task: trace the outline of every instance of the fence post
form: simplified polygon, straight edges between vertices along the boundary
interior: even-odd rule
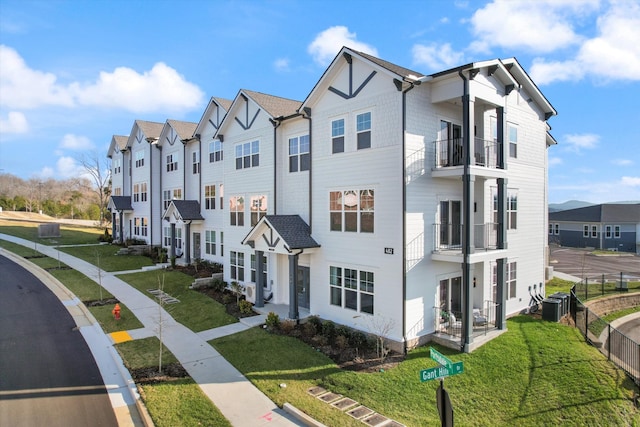
[[[610,356],[611,352],[611,325],[609,322],[607,325],[608,334],[607,337],[607,359],[610,360],[611,360]]]
[[[584,279],[585,285],[585,301],[588,300],[588,278],[586,278]]]
[[[604,295],[605,280],[605,276],[606,275],[602,274],[601,285],[601,294]]]
[[[588,326],[589,308],[585,306],[584,308],[585,312],[585,323],[584,328],[585,326],[584,334],[584,338],[588,343]]]
[[[623,283],[622,285],[623,279],[623,272],[620,272],[620,282],[618,288],[621,289],[623,288]]]

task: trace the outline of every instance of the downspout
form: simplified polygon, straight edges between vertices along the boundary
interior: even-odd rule
[[[415,87],[416,84],[420,84],[420,82],[416,83],[411,82],[408,88],[402,90],[402,146],[401,150],[402,158],[402,207],[403,211],[402,220],[402,301],[402,332],[404,352],[406,354],[408,350],[406,331],[407,331],[406,308],[407,289],[406,270],[406,202],[407,198],[406,189],[406,94]],[[401,90],[401,82],[396,80],[398,89]]]
[[[463,280],[463,333],[461,345],[461,350],[468,353],[471,342],[471,334],[472,330],[471,326],[470,305],[471,291],[469,255],[471,251],[471,224],[470,187],[470,134],[472,130],[470,126],[469,101],[469,82],[460,69],[458,73],[463,81],[463,97],[462,95],[464,132],[463,135],[463,151],[464,155],[463,178],[464,222],[464,227],[463,262],[462,266]]]
[[[151,247],[154,244],[153,239],[154,232],[153,211],[154,211],[153,198],[154,191],[152,191],[153,173],[153,157],[151,154],[150,169],[149,197],[150,209],[150,217],[149,221],[150,235],[150,243]],[[159,172],[159,179],[160,193],[162,197],[162,178],[163,174]],[[160,160],[159,164],[162,165],[162,157],[161,155],[162,147],[156,144],[155,146],[160,153]],[[160,226],[160,244],[162,244],[162,226]],[[151,148],[152,141],[148,139]],[[152,151],[150,148],[150,153]]]
[[[274,119],[269,119],[273,126],[273,136],[274,164],[277,164],[277,129],[280,125],[283,117],[281,116]],[[273,210],[273,215],[277,215],[277,207],[278,203],[277,198],[277,176],[278,168],[274,166],[273,171],[273,193],[274,197]]]
[[[198,185],[198,195],[196,199],[197,200],[199,204],[201,209],[202,209],[201,199],[202,191],[202,167],[203,163],[202,158],[202,146],[201,135],[199,134],[195,134],[195,137],[198,141],[198,149],[200,165],[199,164]]]
[[[311,112],[312,112],[310,107],[304,107],[304,113],[302,117],[308,121],[309,127],[309,163],[308,186],[308,224],[312,235],[312,218],[313,214],[312,203],[313,196],[312,175],[313,164],[312,157],[313,138],[312,137],[312,121]]]
[[[184,195],[183,196],[183,200],[187,200],[188,199],[186,191],[187,189],[186,181],[187,177],[187,166],[188,162],[186,158],[186,142],[182,140],[181,141],[183,145],[183,178],[182,182]]]

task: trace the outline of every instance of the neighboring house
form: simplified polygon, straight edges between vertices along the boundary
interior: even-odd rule
[[[398,349],[405,349],[436,338],[469,352],[477,345],[477,336],[506,329],[506,318],[527,308],[530,284],[544,282],[547,248],[547,203],[547,148],[554,143],[546,120],[557,113],[514,58],[473,63],[427,76],[348,48],[342,49],[303,102],[241,89],[231,104],[212,98],[188,145],[197,141],[201,152],[208,150],[200,165],[200,198],[172,201],[162,215],[173,228],[182,229],[181,242],[192,255],[196,250],[196,235],[204,233],[203,259],[223,263],[225,282],[239,281],[259,308],[267,296],[270,303],[289,305],[289,317],[295,319],[311,314],[368,332],[381,333]]]
[[[593,248],[597,249],[640,253],[640,203],[638,204],[603,204],[549,213],[549,242],[564,246],[580,248]]]
[[[121,242],[126,240],[123,224],[124,212],[130,213],[132,211],[131,204],[131,199],[129,191],[126,192],[127,196],[124,196],[125,190],[130,188],[130,168],[128,163],[127,148],[128,136],[113,135],[109,148],[107,156],[111,162],[111,168],[110,172],[111,182],[111,193],[112,197],[109,202],[108,208],[112,213],[112,235],[115,241]],[[115,205],[117,200],[118,206]],[[124,197],[124,199],[119,198]]]

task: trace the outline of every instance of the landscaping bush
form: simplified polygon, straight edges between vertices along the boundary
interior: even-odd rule
[[[269,312],[265,321],[265,325],[271,330],[275,330],[279,329],[280,324],[280,320],[279,316],[275,313],[273,312]]]
[[[213,279],[210,286],[213,291],[222,293],[226,288],[227,284],[223,281],[219,279]]]
[[[322,334],[329,342],[333,342],[334,339],[336,335],[336,326],[334,322],[327,320],[322,323]]]
[[[296,322],[292,320],[286,320],[281,322],[279,327],[281,332],[288,335],[292,334],[292,333],[296,327]]]
[[[238,303],[238,307],[241,313],[244,314],[248,314],[252,313],[252,304],[249,302],[245,300],[240,300]]]

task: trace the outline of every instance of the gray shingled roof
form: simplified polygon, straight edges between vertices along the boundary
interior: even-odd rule
[[[111,196],[111,200],[113,205],[117,211],[123,211],[127,210],[129,211],[133,210],[131,203],[131,197],[129,196]]]
[[[242,92],[243,92],[254,100],[263,109],[274,118],[281,117],[287,117],[296,114],[301,106],[302,102],[289,99],[266,94],[243,89]]]
[[[234,101],[222,98],[214,97],[213,98],[217,104],[221,106],[224,110],[228,111]]]
[[[147,138],[159,138],[161,132],[164,125],[163,123],[152,122],[148,121],[140,120],[135,120],[136,124],[142,131]]]
[[[294,249],[315,248],[321,246],[310,236],[310,229],[307,223],[298,215],[266,215],[265,219],[276,231],[284,240],[289,249]]]
[[[565,221],[588,222],[625,223],[640,223],[640,204],[600,204],[586,207],[554,212],[549,214],[549,221]]]
[[[201,214],[200,205],[198,201],[194,200],[172,200],[171,203],[173,204],[183,220],[204,220]]]
[[[126,149],[127,144],[129,136],[114,135],[113,138],[118,149],[118,150],[122,151],[122,150]]]
[[[190,139],[193,135],[197,126],[197,123],[181,121],[170,119],[166,121],[175,129],[178,134],[178,136],[181,140]]]
[[[424,76],[422,73],[408,69],[362,52],[346,47],[350,50],[357,53],[363,57],[380,66],[394,73],[404,77],[408,77],[410,76],[419,78]]]

